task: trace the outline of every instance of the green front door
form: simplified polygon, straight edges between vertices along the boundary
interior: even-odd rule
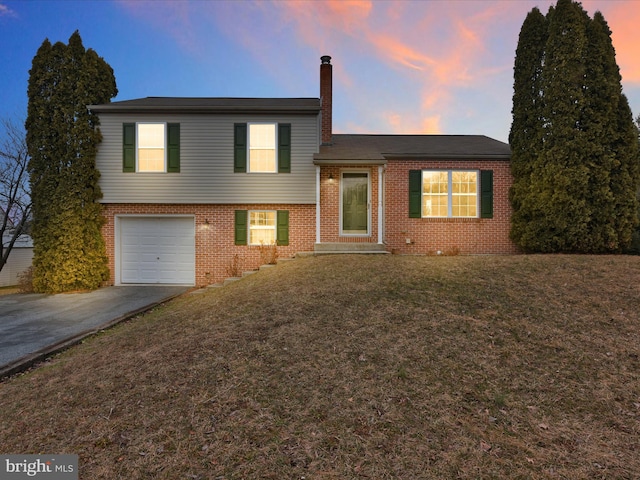
[[[342,234],[368,234],[368,187],[369,181],[367,173],[343,173],[342,178]]]

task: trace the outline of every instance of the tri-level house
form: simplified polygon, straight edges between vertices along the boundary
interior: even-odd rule
[[[278,258],[293,257],[297,252],[348,251],[382,251],[400,254],[516,254],[516,248],[509,238],[510,146],[485,136],[465,135],[353,135],[332,133],[332,66],[327,55],[320,59],[320,98],[144,98],[88,107],[99,116],[103,139],[97,156],[106,222],[103,232],[106,241],[112,284],[180,284],[202,286],[221,281],[235,265],[248,270],[263,264],[265,248],[275,244]]]

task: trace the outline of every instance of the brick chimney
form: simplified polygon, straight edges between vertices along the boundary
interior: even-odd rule
[[[331,57],[326,55],[321,57],[320,74],[320,89],[321,111],[321,145],[332,145],[332,72]]]

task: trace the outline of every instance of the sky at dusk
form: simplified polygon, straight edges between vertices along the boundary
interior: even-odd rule
[[[510,128],[514,56],[520,29],[528,11],[537,6],[544,14],[556,0],[288,1],[205,1],[88,0],[84,1],[0,0],[0,117],[24,118],[26,114],[28,73],[34,55],[44,39],[67,42],[72,33],[79,29],[85,48],[92,48],[114,68],[119,93],[115,100],[155,96],[210,97],[318,97],[320,55],[331,55],[333,67],[333,133],[404,133],[483,134],[506,142]],[[586,0],[581,3],[591,17],[599,9],[609,23],[626,93],[635,117],[640,114],[640,0]]]

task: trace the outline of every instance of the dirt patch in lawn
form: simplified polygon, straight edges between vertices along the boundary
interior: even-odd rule
[[[395,256],[328,256],[295,260],[251,276],[220,289],[184,296],[56,356],[39,369],[0,383],[0,442],[2,453],[74,453],[80,455],[80,478],[244,479],[323,479],[512,478],[631,479],[640,477],[640,257],[610,256],[417,257]]]

